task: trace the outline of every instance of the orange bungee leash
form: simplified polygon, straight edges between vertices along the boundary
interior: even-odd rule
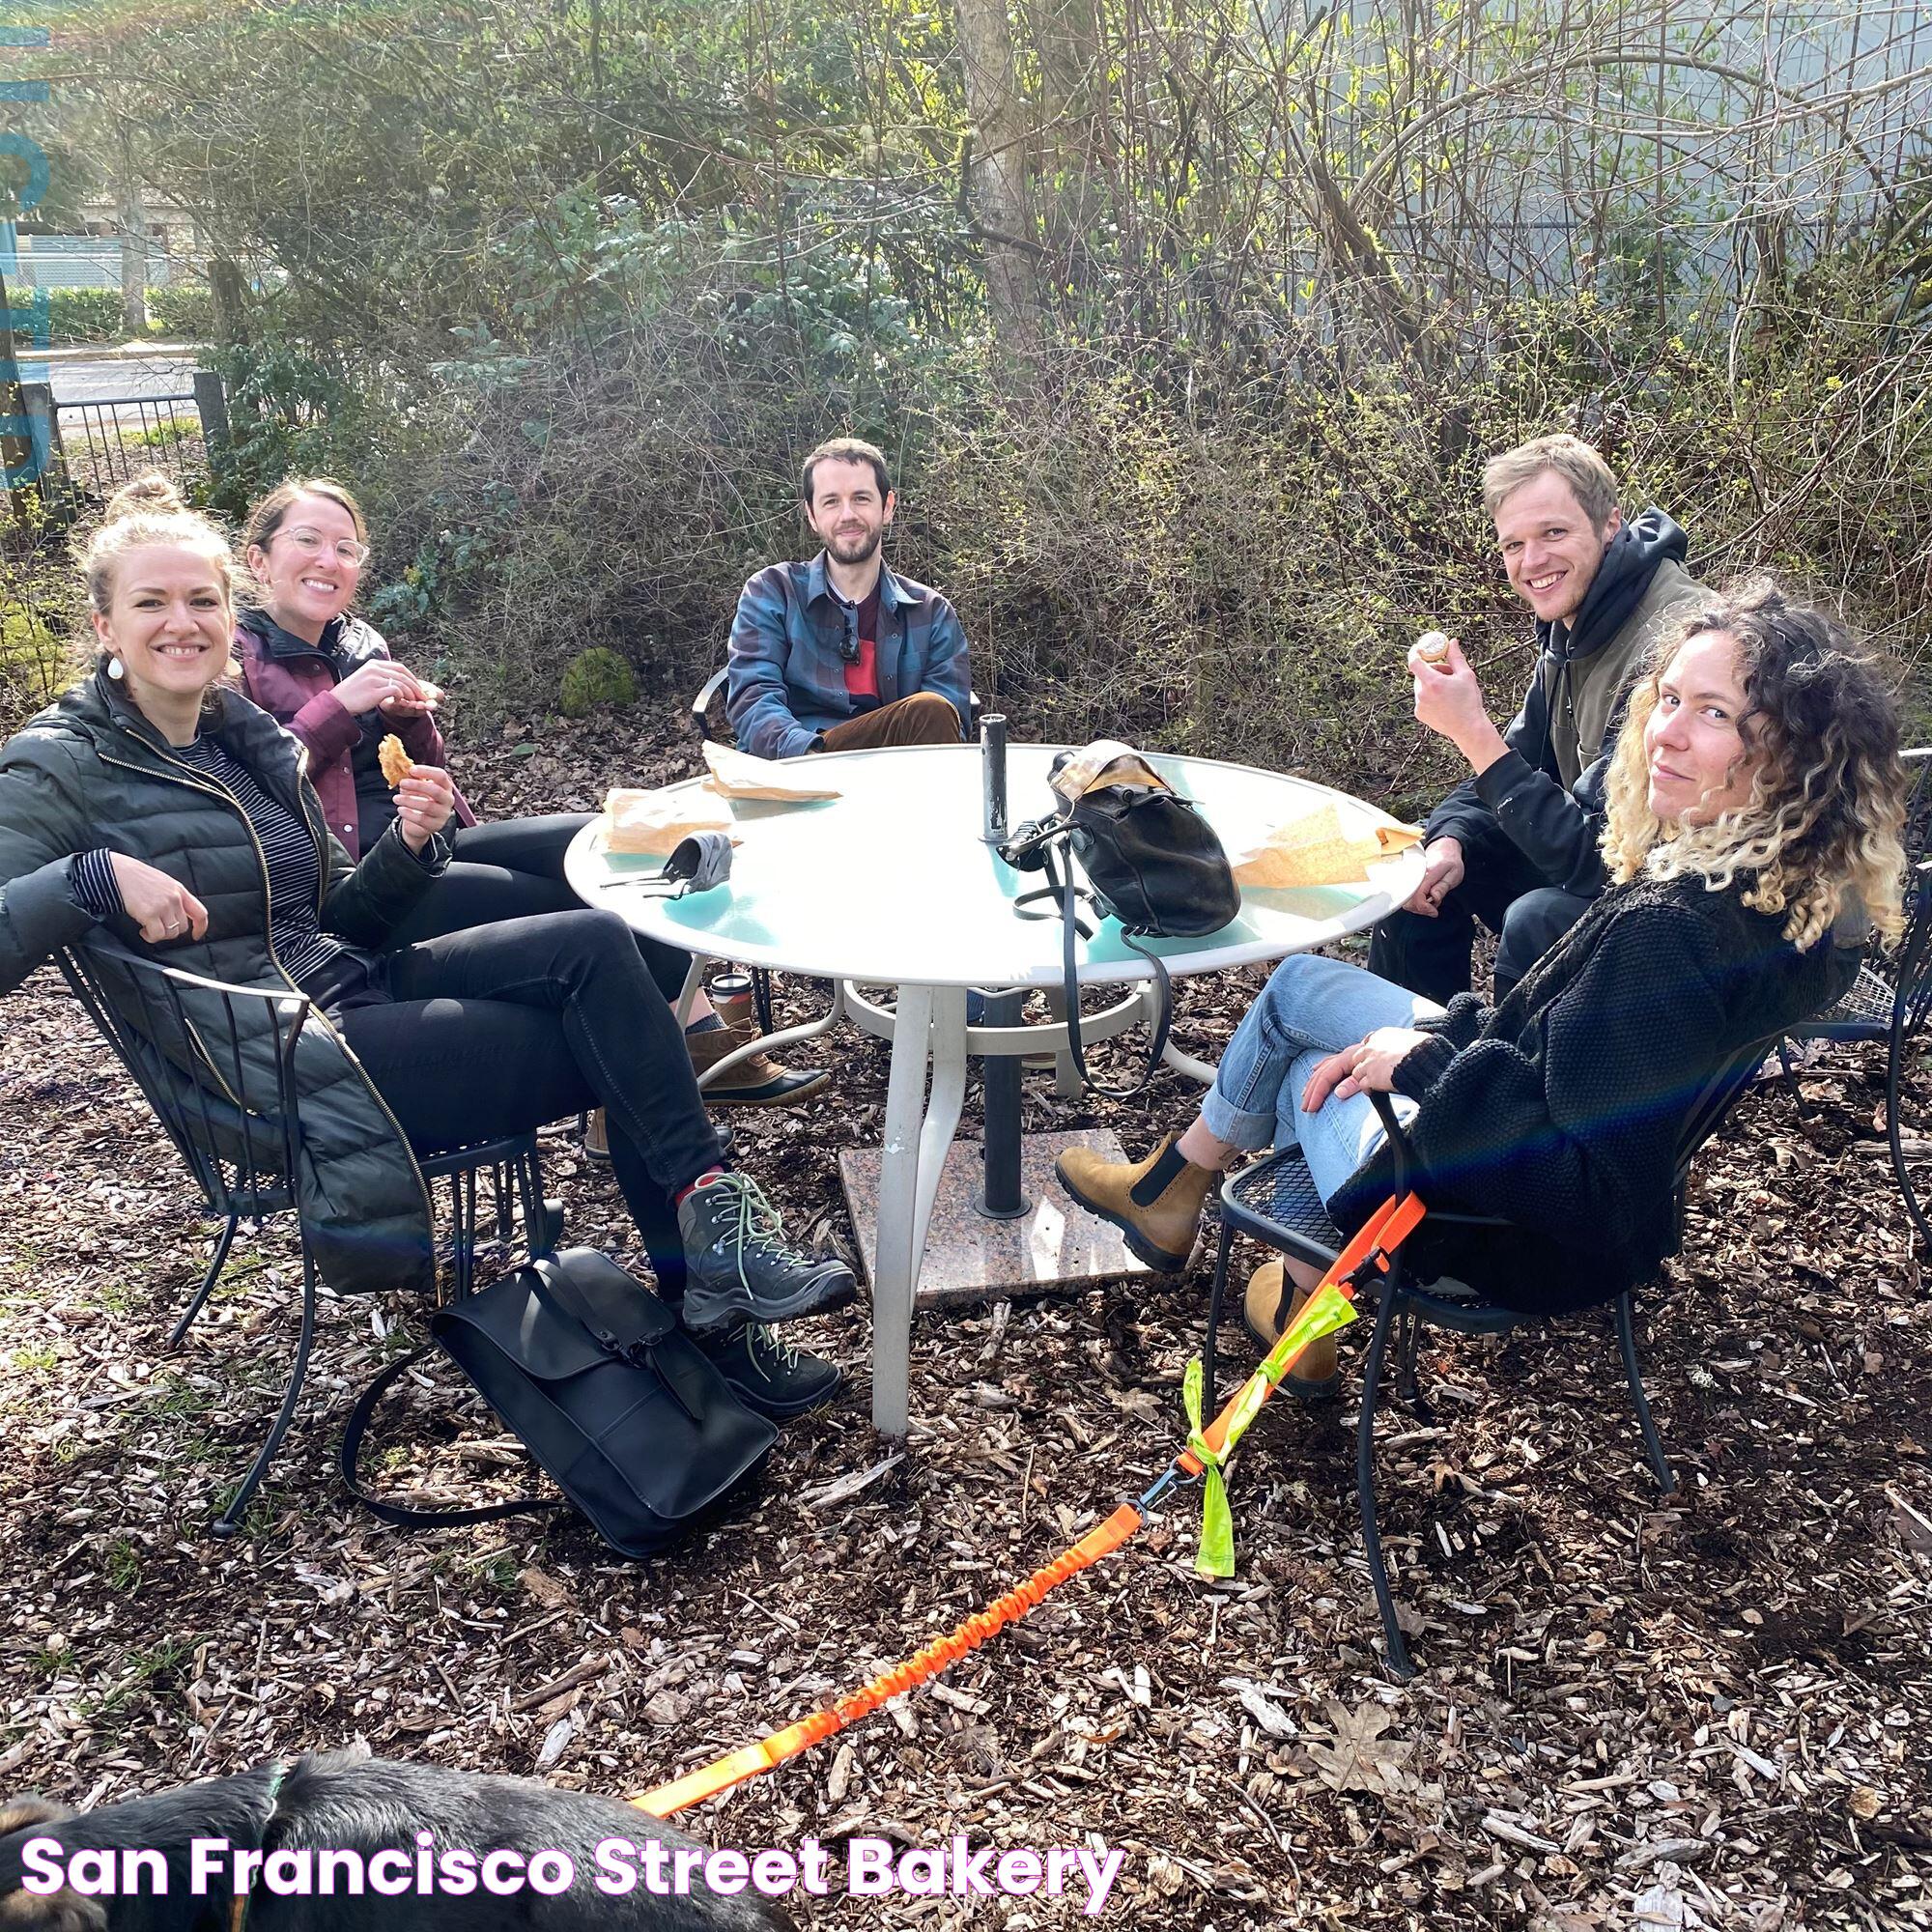
[[[1375,1274],[1388,1272],[1389,1258],[1426,1212],[1413,1193],[1385,1203],[1350,1241],[1266,1357],[1205,1431],[1199,1421],[1201,1363],[1190,1363],[1187,1384],[1191,1425],[1188,1445],[1134,1502],[1122,1502],[1109,1517],[1042,1568],[947,1634],[810,1716],[627,1802],[663,1818],[770,1771],[939,1673],[1037,1605],[1051,1590],[1127,1542],[1166,1492],[1183,1480],[1205,1478],[1206,1498],[1201,1558],[1196,1566],[1209,1575],[1232,1575],[1232,1531],[1222,1481],[1222,1467],[1283,1377],[1313,1342],[1355,1320],[1354,1294]]]

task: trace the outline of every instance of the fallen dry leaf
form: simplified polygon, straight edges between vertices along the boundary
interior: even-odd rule
[[[1378,1703],[1364,1703],[1351,1709],[1331,1698],[1324,1707],[1333,1731],[1332,1742],[1310,1741],[1307,1749],[1322,1781],[1337,1792],[1355,1791],[1387,1798],[1401,1794],[1406,1781],[1402,1767],[1412,1752],[1413,1745],[1382,1737],[1392,1721],[1391,1711]]]

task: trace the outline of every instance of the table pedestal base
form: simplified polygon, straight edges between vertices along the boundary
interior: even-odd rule
[[[1089,1147],[1112,1162],[1125,1159],[1119,1138],[1107,1129],[1026,1136],[1022,1142],[1021,1185],[1033,1208],[1023,1219],[992,1220],[975,1209],[985,1178],[980,1143],[959,1139],[948,1149],[935,1196],[914,1306],[920,1310],[1055,1290],[1080,1290],[1101,1281],[1150,1272],[1128,1252],[1119,1232],[1070,1202],[1054,1174],[1054,1159],[1071,1146]],[[877,1246],[881,1151],[875,1148],[839,1152],[838,1164],[846,1201],[869,1281]]]

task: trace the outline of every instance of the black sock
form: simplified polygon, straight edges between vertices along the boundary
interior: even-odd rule
[[[724,1030],[724,1023],[718,1014],[714,1011],[701,1018],[690,1023],[684,1030],[687,1036]]]

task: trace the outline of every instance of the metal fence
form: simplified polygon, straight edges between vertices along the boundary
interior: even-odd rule
[[[42,467],[41,487],[49,510],[65,516],[83,514],[137,475],[158,469],[188,494],[208,477],[211,453],[227,434],[225,400],[219,376],[196,370],[190,389],[168,393],[61,401],[46,384],[23,384],[23,396]]]
[[[206,469],[205,441],[192,391],[183,394],[107,399],[55,405],[56,447],[70,479],[84,475],[94,490],[106,494],[139,474],[156,469],[184,487]]]

